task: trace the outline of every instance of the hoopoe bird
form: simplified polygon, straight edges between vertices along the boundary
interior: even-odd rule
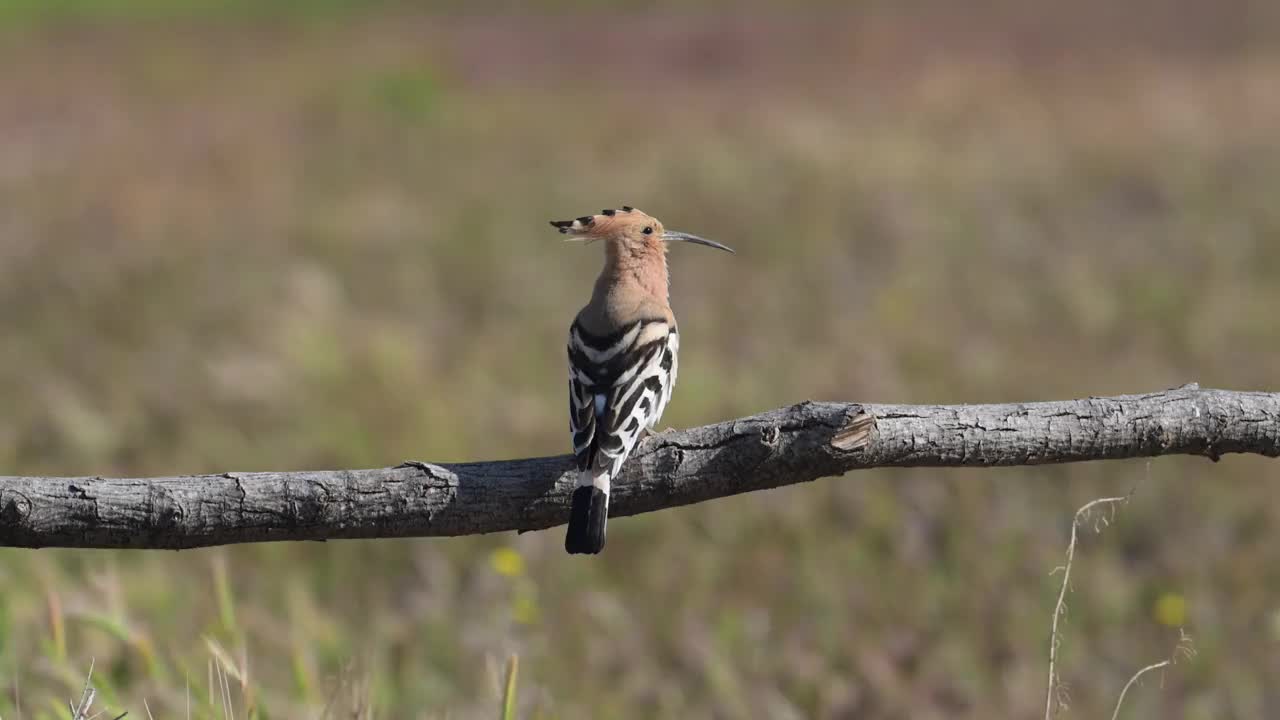
[[[653,431],[670,399],[676,378],[679,341],[677,325],[669,303],[669,276],[666,258],[667,244],[674,241],[697,243],[733,253],[728,247],[692,234],[665,230],[660,221],[635,208],[626,206],[597,215],[550,223],[571,240],[605,242],[605,262],[588,303],[582,308],[571,325],[568,338],[570,430],[578,474],[564,547],[569,554],[598,554],[604,547],[610,486],[643,433]]]

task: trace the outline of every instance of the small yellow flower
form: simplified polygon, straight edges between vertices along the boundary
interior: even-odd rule
[[[522,556],[515,550],[508,547],[494,549],[490,556],[490,566],[498,573],[504,576],[512,578],[522,576],[525,570],[525,564]]]
[[[1154,618],[1161,624],[1173,627],[1180,627],[1184,625],[1186,620],[1186,600],[1182,595],[1174,592],[1165,592],[1160,595],[1156,602],[1154,609]]]

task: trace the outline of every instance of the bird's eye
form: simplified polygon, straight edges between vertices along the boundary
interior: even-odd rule
[[[653,227],[649,226],[647,226],[642,230],[643,234],[648,235],[652,234],[653,232]]]

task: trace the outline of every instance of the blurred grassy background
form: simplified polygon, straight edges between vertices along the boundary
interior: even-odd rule
[[[159,474],[368,466],[565,453],[563,337],[600,264],[599,249],[563,245],[545,222],[627,203],[737,248],[736,257],[675,248],[672,298],[683,327],[681,382],[666,422],[698,425],[811,398],[890,402],[993,402],[1156,390],[1190,381],[1237,389],[1280,389],[1280,4],[1259,0],[812,4],[636,2],[467,3],[0,0],[0,472],[12,474]],[[519,652],[522,717],[1028,717],[1042,712],[1049,617],[1073,510],[1092,496],[1138,491],[1105,533],[1082,540],[1061,661],[1076,717],[1100,717],[1136,668],[1168,655],[1185,624],[1201,654],[1129,696],[1132,717],[1243,718],[1280,715],[1280,472],[1274,462],[1231,457],[1002,470],[871,472],[615,522],[607,554],[593,561],[564,555],[561,531],[442,540],[277,545],[185,552],[0,551],[0,717],[59,717],[93,657],[104,700],[139,717],[220,716],[214,657],[240,668],[230,683],[238,717],[338,717],[357,707],[381,717],[494,717],[503,659]]]

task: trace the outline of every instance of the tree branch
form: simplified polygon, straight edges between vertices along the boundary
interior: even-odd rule
[[[1280,456],[1280,393],[1229,392],[1190,385],[1159,393],[1055,402],[979,405],[869,405],[808,402],[710,426],[663,433],[643,441],[612,490],[611,516],[626,516],[876,467],[1014,466],[1181,454],[1217,457],[1228,452]],[[94,477],[0,477],[0,546],[175,549],[261,541],[461,535],[547,528],[566,522],[574,477],[569,455],[516,460],[446,464],[411,462],[386,469],[242,473],[138,479]]]

